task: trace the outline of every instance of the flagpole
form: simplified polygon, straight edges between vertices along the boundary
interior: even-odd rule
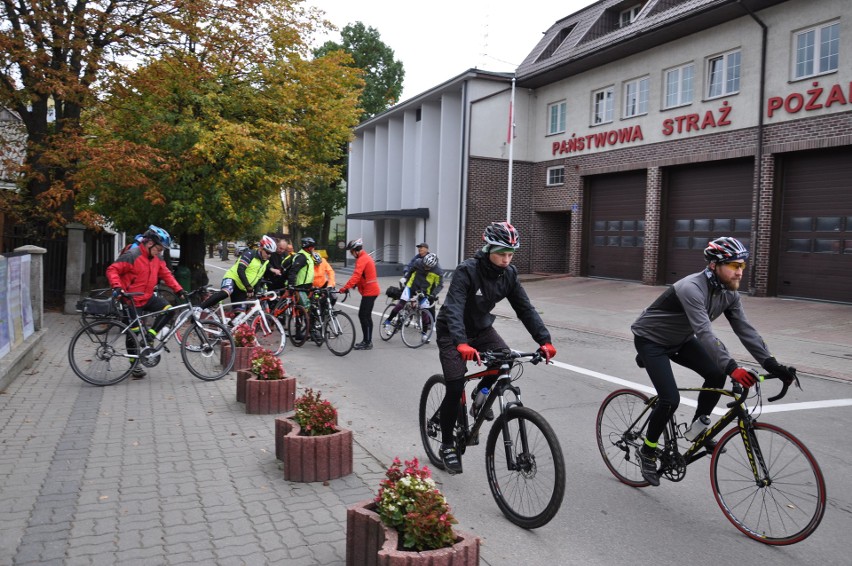
[[[509,121],[507,142],[509,146],[508,165],[507,209],[506,221],[511,223],[512,194],[513,170],[513,157],[514,119],[515,83],[515,79],[513,76],[509,112]]]

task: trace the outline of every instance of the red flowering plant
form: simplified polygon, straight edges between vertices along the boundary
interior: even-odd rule
[[[395,458],[391,466],[386,473],[386,479],[382,480],[376,501],[378,513],[385,525],[396,529],[400,534],[403,549],[416,551],[431,550],[452,546],[458,540],[451,526],[458,522],[450,512],[449,505],[431,477],[431,472],[426,466],[420,467],[417,459],[406,461],[404,469],[399,458]]]
[[[308,388],[303,396],[295,399],[295,414],[294,419],[300,426],[304,434],[310,436],[321,436],[336,433],[337,411],[329,401],[321,399],[321,393]]]
[[[285,378],[283,365],[280,359],[267,349],[257,346],[252,352],[250,360],[250,368],[252,373],[260,380],[277,380]]]
[[[253,347],[257,345],[255,331],[247,324],[244,323],[239,325],[234,329],[233,333],[234,342],[236,347]]]

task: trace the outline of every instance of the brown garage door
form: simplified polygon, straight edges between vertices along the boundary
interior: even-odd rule
[[[646,171],[642,171],[610,175],[595,176],[589,179],[587,197],[587,208],[590,212],[590,220],[587,232],[587,276],[635,280],[641,280],[644,248],[645,198],[646,188]]]
[[[781,197],[782,201],[781,234],[779,241],[777,289],[778,295],[846,302],[852,302],[852,183],[852,149],[845,148],[838,150],[824,150],[791,154],[784,157],[781,166]]]
[[[665,250],[661,251],[665,284],[671,284],[689,274],[699,271],[704,268],[703,250],[711,239],[722,236],[734,236],[750,248],[752,205],[753,160],[748,159],[706,163],[667,169],[665,176],[665,223]],[[746,290],[748,269],[744,275],[740,290]]]

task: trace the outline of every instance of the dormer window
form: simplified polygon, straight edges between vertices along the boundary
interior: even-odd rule
[[[619,13],[619,27],[623,28],[635,21],[642,9],[642,4],[636,4],[624,10]]]

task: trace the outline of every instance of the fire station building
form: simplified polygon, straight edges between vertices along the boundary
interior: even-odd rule
[[[647,284],[668,284],[703,267],[702,250],[710,239],[724,234],[739,238],[753,253],[741,288],[757,294],[852,302],[852,30],[845,0],[646,0],[602,0],[553,24],[515,72],[513,129],[509,132],[508,117],[512,75],[470,71],[359,126],[350,159],[349,233],[356,231],[376,248],[401,246],[404,262],[418,239],[433,239],[445,268],[476,250],[484,224],[509,217],[521,233],[522,244],[515,261],[522,272],[545,272],[640,281]],[[506,190],[511,161],[513,186]],[[408,200],[411,206],[390,205]]]

